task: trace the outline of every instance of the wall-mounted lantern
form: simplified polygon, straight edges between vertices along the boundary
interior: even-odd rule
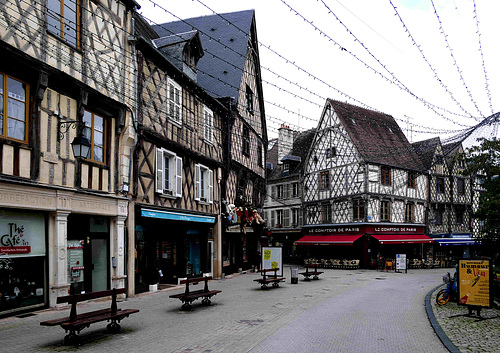
[[[85,127],[85,123],[82,121],[63,121],[58,123],[59,133],[58,141],[60,141],[64,139],[65,134],[70,128],[77,129],[77,135],[71,143],[72,148],[74,157],[78,159],[82,158],[86,159],[89,157],[91,145],[90,141],[83,135],[83,130]]]

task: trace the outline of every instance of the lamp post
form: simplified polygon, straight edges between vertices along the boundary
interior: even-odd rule
[[[71,143],[72,148],[74,156],[77,160],[81,158],[86,159],[89,157],[91,145],[90,141],[83,135],[83,130],[86,124],[82,121],[64,121],[58,123],[59,133],[58,140],[60,141],[64,139],[64,135],[70,128],[77,129],[77,135]]]

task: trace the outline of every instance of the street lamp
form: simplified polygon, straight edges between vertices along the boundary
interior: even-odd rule
[[[73,152],[75,158],[79,159],[81,158],[86,159],[89,157],[91,145],[90,141],[83,135],[83,130],[86,124],[82,121],[64,121],[58,123],[59,132],[58,141],[64,139],[65,134],[70,128],[77,129],[77,135],[71,143],[72,148]]]

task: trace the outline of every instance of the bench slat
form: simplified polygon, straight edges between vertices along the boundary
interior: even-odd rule
[[[76,319],[82,319],[94,316],[97,316],[111,312],[111,309],[107,308],[109,309],[104,309],[92,312],[83,313],[78,315]],[[45,321],[40,323],[40,325],[45,326],[56,326],[70,321],[69,315],[68,317]],[[118,312],[122,309],[117,309]]]
[[[79,302],[103,297],[112,296],[113,294],[113,290],[105,290],[107,291],[88,292],[90,293],[77,294],[73,295],[63,296],[57,298],[57,302],[58,304],[63,303],[72,303],[73,301],[73,297],[75,298],[76,302]],[[121,294],[126,293],[126,288],[122,288],[118,289],[116,289],[116,294]]]
[[[127,309],[123,310],[120,310],[113,313],[113,312],[85,318],[80,318],[74,321],[70,322],[61,323],[61,327],[65,329],[74,329],[79,327],[83,327],[97,322],[111,320],[121,319],[132,314],[140,311],[137,309]]]

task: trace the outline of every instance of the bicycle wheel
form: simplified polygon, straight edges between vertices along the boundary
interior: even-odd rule
[[[443,289],[439,291],[436,297],[436,303],[439,305],[445,305],[450,299],[450,294],[447,290]]]

